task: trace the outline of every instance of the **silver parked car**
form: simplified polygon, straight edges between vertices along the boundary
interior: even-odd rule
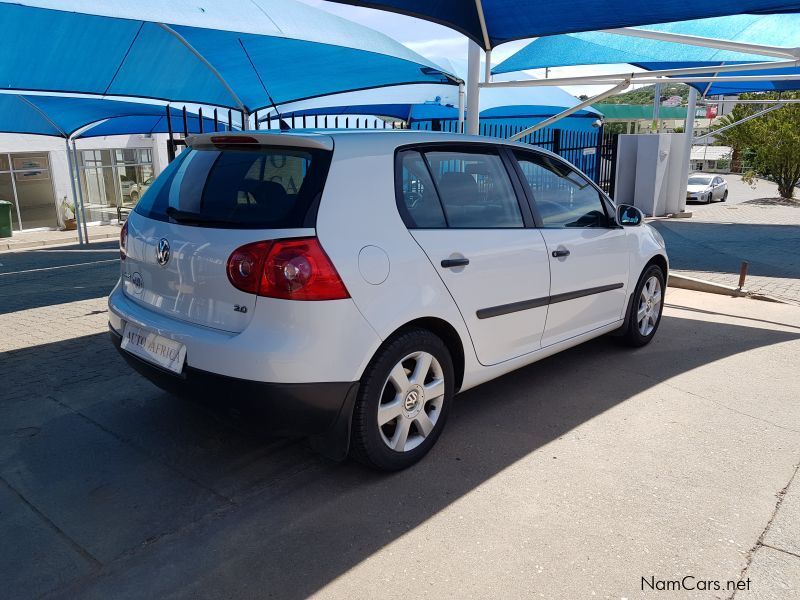
[[[701,202],[710,203],[713,201],[726,201],[728,194],[728,185],[726,180],[719,176],[701,173],[690,174],[688,181],[687,196],[687,200]]]

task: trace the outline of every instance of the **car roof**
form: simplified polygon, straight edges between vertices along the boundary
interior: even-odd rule
[[[533,149],[552,156],[558,156],[545,149],[505,139],[482,136],[404,129],[296,129],[288,131],[263,130],[211,133],[189,136],[186,140],[188,145],[193,148],[210,147],[216,145],[212,139],[221,137],[235,143],[235,138],[252,138],[259,144],[312,148],[332,150],[338,140],[358,143],[359,139],[369,145],[371,150],[382,150],[392,154],[395,149],[402,146],[425,143],[494,144],[529,150]]]

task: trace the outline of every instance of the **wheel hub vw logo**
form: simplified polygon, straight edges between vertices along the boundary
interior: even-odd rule
[[[417,390],[413,390],[408,393],[405,399],[405,409],[409,411],[413,410],[417,403],[419,396]]]
[[[165,238],[162,238],[158,243],[157,247],[156,256],[157,261],[159,265],[164,266],[167,264],[170,258],[171,254],[169,241]]]

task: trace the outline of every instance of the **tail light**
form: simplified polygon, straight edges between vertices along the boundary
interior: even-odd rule
[[[335,268],[315,237],[291,239],[256,242],[240,247],[232,253],[227,262],[227,275],[233,286],[245,292],[275,298],[310,301],[343,299],[351,297]]]
[[[128,224],[127,219],[121,229],[119,242],[120,246],[120,259],[125,260],[127,256],[127,250],[128,228]]]

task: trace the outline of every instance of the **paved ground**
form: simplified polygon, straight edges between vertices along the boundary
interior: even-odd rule
[[[77,231],[46,231],[13,232],[12,238],[0,238],[0,253],[4,251],[44,247],[58,245],[64,245],[75,244],[78,240]],[[89,242],[119,237],[120,226],[115,225],[101,225],[88,227]]]
[[[661,220],[652,223],[666,239],[672,269],[676,272],[732,286],[738,285],[739,272],[742,261],[750,263],[745,287],[751,291],[771,295],[784,301],[800,305],[800,207],[754,205],[741,203],[756,198],[777,196],[776,185],[761,179],[754,190],[735,175],[726,176],[731,187],[728,202],[708,205],[693,204],[686,207],[693,212],[692,218]]]
[[[0,540],[0,575],[4,597],[109,598],[405,598],[411,595],[434,598],[731,598],[727,580],[749,582],[750,592],[736,592],[736,598],[796,598],[800,589],[800,391],[800,308],[670,289],[667,313],[656,341],[635,353],[599,339],[461,395],[437,449],[418,467],[392,476],[377,475],[351,463],[331,464],[296,442],[264,438],[257,418],[176,400],[132,374],[107,341],[104,298],[116,276],[114,244],[100,244],[87,251],[68,248],[0,255]],[[722,581],[722,591],[654,592],[642,578],[658,587],[685,576]]]

